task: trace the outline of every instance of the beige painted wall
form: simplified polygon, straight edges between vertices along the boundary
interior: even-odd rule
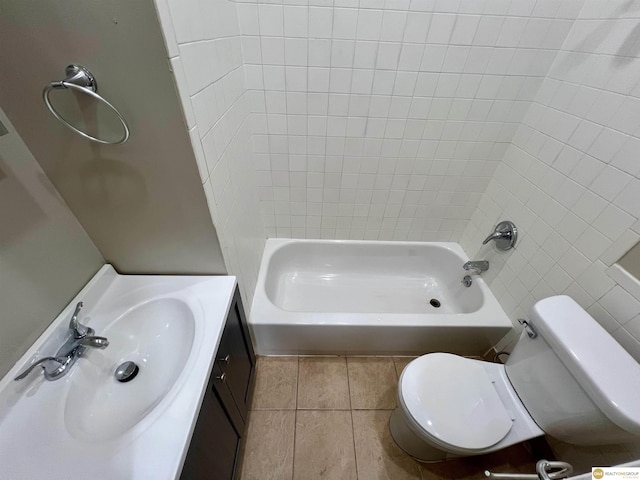
[[[0,137],[0,238],[0,304],[2,308],[0,319],[0,377],[4,375],[104,262],[100,254],[8,121],[4,113],[0,109],[0,120],[9,130],[8,134]]]
[[[33,154],[106,260],[124,273],[222,273],[226,271],[183,118],[153,3],[149,0],[130,1],[124,0],[7,0],[2,3],[0,19],[0,43],[4,46],[0,67],[0,103]],[[102,146],[88,142],[59,124],[47,111],[41,99],[41,91],[49,81],[62,79],[65,66],[70,63],[82,63],[95,74],[102,95],[120,109],[131,126],[131,140],[122,146]],[[59,96],[68,93],[68,102],[74,101],[72,92],[59,92]]]

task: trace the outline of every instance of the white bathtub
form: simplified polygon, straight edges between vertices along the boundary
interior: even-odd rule
[[[440,351],[469,355],[481,355],[512,328],[510,321],[483,280],[476,275],[471,286],[467,288],[460,282],[466,273],[462,266],[468,259],[459,245],[454,243],[343,241],[269,239],[266,243],[249,322],[256,344],[257,353],[264,355],[309,354],[378,354],[412,355]],[[441,304],[436,308],[429,303],[434,299]]]

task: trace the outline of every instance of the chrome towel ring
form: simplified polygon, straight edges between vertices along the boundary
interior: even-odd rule
[[[116,145],[123,144],[129,139],[130,131],[127,122],[118,110],[110,103],[97,93],[97,81],[91,72],[80,64],[72,64],[67,66],[65,72],[67,76],[64,80],[52,82],[43,89],[43,99],[47,107],[54,117],[67,127],[87,139],[101,144]],[[113,111],[121,123],[124,131],[122,137],[116,141],[104,140],[93,136],[79,129],[70,123],[65,119],[56,111],[49,98],[50,92],[55,89],[70,89],[81,93],[86,94],[103,103]]]

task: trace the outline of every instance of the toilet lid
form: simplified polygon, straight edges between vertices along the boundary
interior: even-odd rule
[[[504,438],[511,428],[512,420],[493,387],[490,379],[482,365],[478,362],[454,355],[443,353],[435,353],[422,356],[412,361],[403,371],[400,382],[401,399],[407,412],[418,426],[436,440],[459,449],[477,450],[490,447]]]

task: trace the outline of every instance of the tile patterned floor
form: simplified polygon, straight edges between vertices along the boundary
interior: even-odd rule
[[[396,391],[398,378],[403,368],[412,359],[404,357],[259,357],[258,362],[254,397],[250,415],[241,476],[244,480],[482,480],[485,468],[499,472],[513,472],[534,473],[535,461],[522,444],[493,454],[427,465],[417,463],[398,448],[390,436],[388,424],[391,413],[396,406]]]

